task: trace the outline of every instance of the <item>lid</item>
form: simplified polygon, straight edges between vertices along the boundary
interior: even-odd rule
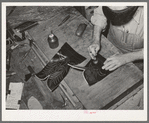
[[[49,36],[50,38],[54,37],[54,34],[50,34]]]

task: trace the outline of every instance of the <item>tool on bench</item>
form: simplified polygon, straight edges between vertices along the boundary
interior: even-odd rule
[[[78,27],[76,31],[76,36],[81,37],[85,30],[87,26],[87,24],[83,23],[81,23]]]
[[[30,48],[25,54],[19,62],[19,64],[23,62],[23,60],[27,57],[30,52],[32,48]]]
[[[24,22],[15,27],[14,29],[18,32],[22,33],[27,30],[39,24],[38,23],[37,21],[27,21],[25,22]]]
[[[66,16],[58,26],[60,26],[66,22],[70,17],[70,15],[69,15],[67,16]]]
[[[16,6],[12,6],[10,11],[6,10],[8,11],[8,14],[5,15],[9,16],[13,13],[16,8]]]
[[[6,29],[6,40],[7,44],[9,44],[13,42],[18,42],[26,40],[25,39],[25,31],[37,25],[39,23],[36,21],[28,21],[24,22],[20,24],[14,28],[11,27],[9,23],[10,22],[7,22]]]
[[[7,79],[16,74],[16,72],[12,71],[6,71],[6,79]]]
[[[25,40],[25,33],[24,32],[20,33],[21,32],[16,32],[16,30],[11,27],[9,23],[10,22],[7,22],[6,27],[6,38],[7,44],[10,44],[10,40],[12,42],[19,42]]]
[[[6,71],[6,77],[9,77],[16,74],[16,72],[12,71]]]

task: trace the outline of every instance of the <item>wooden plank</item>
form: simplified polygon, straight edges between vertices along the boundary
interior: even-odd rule
[[[119,95],[122,97],[116,99],[119,99],[119,101],[115,100],[117,101],[113,100],[116,101],[112,103],[114,104],[107,109],[114,110],[115,109],[125,102],[132,97],[138,93],[136,92],[139,92],[142,88],[143,90],[143,84],[142,83],[144,82],[142,80],[138,83],[142,85],[139,86],[135,89],[130,91],[131,90],[126,90],[128,91],[124,92],[129,94],[124,97],[122,96],[124,95]],[[116,103],[115,104],[115,102],[116,102]]]

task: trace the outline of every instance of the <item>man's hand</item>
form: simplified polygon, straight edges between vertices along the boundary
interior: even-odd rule
[[[144,58],[143,53],[144,55],[144,49],[140,49],[139,51],[133,52],[132,52],[125,54],[114,55],[109,58],[108,57],[104,63],[103,67],[101,68],[107,70],[112,71],[125,64],[133,61],[143,59]]]
[[[103,29],[102,27],[95,25],[94,28],[92,41],[93,39],[94,43],[95,44],[90,45],[88,49],[89,53],[89,54],[93,60],[96,60],[96,56],[100,49],[101,39],[101,33]]]
[[[100,48],[100,45],[98,44],[93,44],[91,45],[90,45],[88,49],[89,53],[89,54],[93,60],[96,60],[96,56]]]
[[[128,58],[127,55],[123,54],[119,55],[115,55],[108,58],[106,60],[104,63],[103,67],[101,68],[107,70],[112,71],[125,64],[129,62],[130,62],[129,56]]]

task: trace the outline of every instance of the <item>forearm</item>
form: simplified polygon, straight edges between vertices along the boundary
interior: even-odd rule
[[[93,39],[95,42],[94,43],[100,44],[101,38],[102,28],[99,26],[95,25],[94,28]]]
[[[138,60],[140,60],[144,58],[144,49],[140,49],[139,51],[127,53],[125,54],[124,55],[128,61],[126,62],[132,62]]]
[[[131,62],[138,60],[143,59],[143,51],[145,50],[141,49],[139,51],[133,52],[128,53],[124,54],[115,55],[108,58],[106,60],[104,63],[103,67],[101,68],[107,70],[112,71],[125,64]]]

